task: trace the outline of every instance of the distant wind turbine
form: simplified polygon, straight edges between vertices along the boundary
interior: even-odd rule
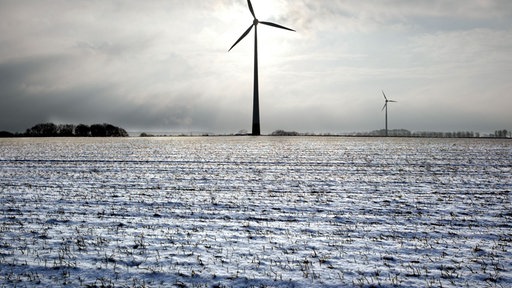
[[[253,116],[252,131],[252,135],[260,135],[259,105],[259,100],[258,77],[258,63],[257,40],[257,27],[258,23],[295,32],[295,30],[270,22],[260,21],[256,18],[252,5],[250,0],[247,0],[249,9],[253,17],[253,23],[231,47],[228,52],[240,42],[251,30],[254,26],[255,33],[254,50],[254,71],[253,94]]]
[[[390,100],[388,99],[383,91],[382,90],[383,97],[384,95],[385,103],[381,111],[385,109],[385,136],[388,136],[388,121],[387,110],[388,102],[396,102],[398,101]]]

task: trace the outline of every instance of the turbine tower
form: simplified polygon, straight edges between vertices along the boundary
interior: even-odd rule
[[[291,31],[296,31],[294,30],[274,23],[263,21],[259,21],[256,17],[250,0],[247,0],[249,9],[253,17],[253,23],[231,47],[228,52],[240,42],[251,30],[254,26],[255,33],[254,48],[254,71],[253,94],[253,112],[252,131],[252,135],[260,135],[260,130],[259,107],[259,99],[258,76],[258,63],[257,40],[257,25],[262,24]]]
[[[388,121],[387,110],[388,102],[396,102],[398,101],[390,100],[388,99],[383,91],[382,90],[383,97],[384,95],[385,103],[381,111],[385,109],[385,136],[388,136]]]

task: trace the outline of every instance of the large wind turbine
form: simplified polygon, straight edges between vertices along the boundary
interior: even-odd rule
[[[381,111],[385,109],[385,136],[388,136],[388,121],[387,110],[388,102],[396,102],[398,101],[390,100],[388,99],[383,91],[382,90],[383,97],[384,95],[385,103]]]
[[[247,0],[249,9],[253,17],[253,23],[231,47],[228,52],[240,42],[251,30],[254,26],[255,33],[254,50],[254,72],[253,95],[253,116],[252,131],[252,135],[260,135],[259,105],[259,100],[258,77],[258,63],[257,40],[257,26],[259,23],[262,24],[291,31],[296,31],[294,30],[271,22],[259,21],[256,17],[250,0]]]

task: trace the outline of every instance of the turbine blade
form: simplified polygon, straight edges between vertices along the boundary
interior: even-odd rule
[[[388,100],[388,102],[396,102],[398,101],[392,100]]]
[[[228,51],[228,52],[240,42],[251,30],[254,25],[251,25],[242,35],[231,47]]]
[[[291,31],[296,32],[295,30],[288,28],[274,23],[263,21],[258,22],[265,25],[272,26],[278,28],[279,28]]]
[[[248,0],[248,6],[251,13],[254,18],[255,20],[256,18],[252,5],[250,0]]]
[[[387,98],[384,92],[383,91],[382,89],[382,93],[386,101],[387,101]]]
[[[386,108],[387,104],[387,101],[386,104],[384,104],[383,108],[380,110],[382,111]]]

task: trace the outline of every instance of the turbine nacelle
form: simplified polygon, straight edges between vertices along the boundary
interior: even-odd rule
[[[388,99],[383,91],[382,90],[383,97],[384,95],[385,103],[382,109],[380,110],[383,111],[386,107],[387,109],[387,103],[390,102],[396,102],[398,101]]]
[[[254,26],[255,30],[254,55],[254,74],[253,97],[253,120],[252,135],[260,135],[259,107],[259,99],[258,76],[258,71],[257,34],[257,26],[259,23],[270,26],[291,31],[296,31],[294,30],[271,22],[259,21],[256,17],[250,0],[247,0],[250,12],[253,17],[253,22],[250,26],[229,49],[228,52],[233,48],[243,39],[248,35]]]
[[[258,24],[262,24],[273,27],[287,30],[295,32],[295,30],[285,27],[281,25],[270,22],[264,21],[260,21],[256,18],[255,13],[250,0],[248,0],[248,5],[251,15],[252,13],[253,19],[253,23],[239,38],[231,47],[228,51],[228,52],[238,44],[241,40],[247,36],[252,29],[252,28],[257,26]]]
[[[381,111],[385,110],[385,135],[388,136],[388,123],[387,108],[388,102],[398,102],[394,100],[392,100],[387,98],[383,90],[382,89],[382,93],[385,100],[385,103]]]

